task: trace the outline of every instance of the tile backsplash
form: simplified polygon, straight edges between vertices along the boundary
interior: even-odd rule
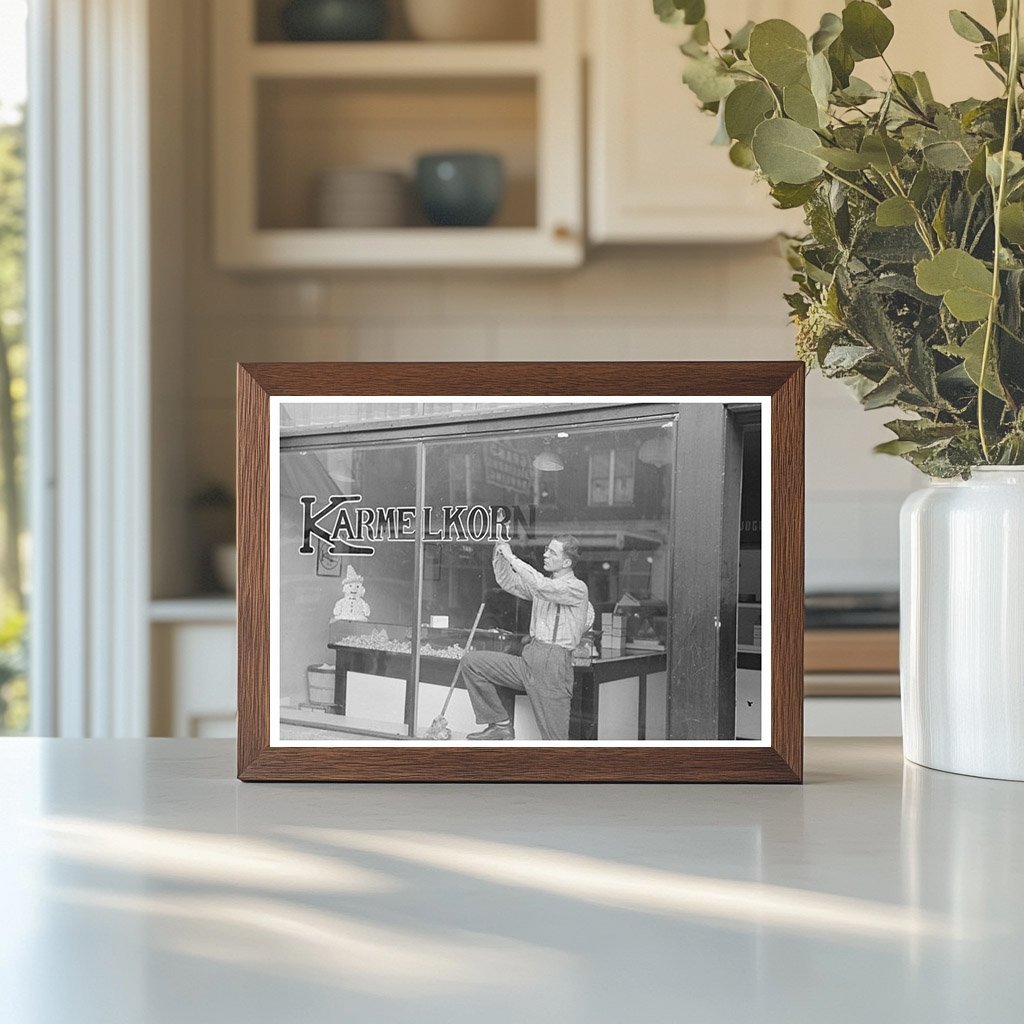
[[[341,359],[364,360],[507,360],[792,359],[792,331],[781,296],[788,284],[787,268],[770,243],[759,247],[648,248],[594,253],[587,265],[573,272],[454,272],[361,273],[342,276],[247,278],[216,273],[202,260],[192,261],[187,275],[185,327],[189,368],[185,383],[187,461],[196,487],[208,481],[230,480],[233,472],[234,368],[235,361]],[[916,471],[896,459],[873,455],[870,447],[885,437],[886,413],[866,414],[841,385],[810,376],[807,383],[807,585],[813,590],[895,588],[898,580],[898,507],[917,483]]]

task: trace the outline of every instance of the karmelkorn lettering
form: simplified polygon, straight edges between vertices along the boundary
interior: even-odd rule
[[[439,509],[406,507],[368,507],[360,505],[362,495],[332,495],[317,509],[318,497],[307,495],[299,499],[303,509],[303,522],[301,554],[313,554],[316,549],[313,542],[314,537],[334,555],[367,556],[376,553],[374,545],[390,541],[401,542],[415,541],[422,526],[423,538],[430,541],[510,541],[513,528],[522,528],[530,538],[536,521],[536,507],[468,505],[443,506]]]

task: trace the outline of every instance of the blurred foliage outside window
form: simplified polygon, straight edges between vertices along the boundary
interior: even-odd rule
[[[26,650],[26,567],[28,548],[25,511],[26,433],[28,398],[26,383],[27,357],[25,338],[25,125],[24,78],[13,69],[24,69],[25,32],[6,30],[24,19],[24,4],[16,0],[0,0],[0,66],[9,73],[0,73],[0,734],[25,733],[29,724],[29,699]]]

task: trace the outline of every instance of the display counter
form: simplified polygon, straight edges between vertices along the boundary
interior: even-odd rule
[[[665,737],[666,661],[665,652],[627,652],[619,657],[591,659],[587,664],[574,665],[575,682],[570,717],[569,740],[626,739],[656,739]],[[347,641],[332,641],[327,645],[334,653],[334,688],[331,700],[309,700],[304,707],[321,709],[332,715],[390,721],[407,733],[413,715],[414,669],[411,650],[382,650],[352,645]],[[416,733],[423,730],[438,711],[458,666],[458,658],[421,654],[419,675],[421,687],[416,707]],[[460,678],[447,716],[457,731],[460,724],[474,729],[468,695]],[[522,694],[516,699],[515,720],[517,739],[531,739],[535,727],[527,698]],[[507,636],[484,649],[511,648],[518,638]],[[393,713],[401,707],[400,718]]]

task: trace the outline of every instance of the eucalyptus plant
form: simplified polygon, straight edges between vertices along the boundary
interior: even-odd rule
[[[958,10],[948,12],[952,29],[968,43],[996,80],[998,96],[944,104],[936,100],[924,72],[894,70],[885,56],[895,30],[885,12],[891,0],[851,0],[839,14],[825,13],[810,38],[786,20],[751,21],[714,45],[703,0],[654,0],[654,11],[664,22],[691,25],[683,79],[706,111],[718,118],[717,142],[728,145],[731,161],[767,180],[779,208],[803,207],[808,232],[785,243],[797,291],[786,296],[797,331],[797,351],[808,366],[848,383],[866,409],[893,407],[911,415],[886,424],[896,437],[876,450],[903,457],[933,477],[969,476],[972,467],[983,464],[1024,465],[1024,142],[1020,114],[1020,0],[995,0],[989,26]],[[884,64],[888,87],[877,90],[854,73],[867,60]]]

